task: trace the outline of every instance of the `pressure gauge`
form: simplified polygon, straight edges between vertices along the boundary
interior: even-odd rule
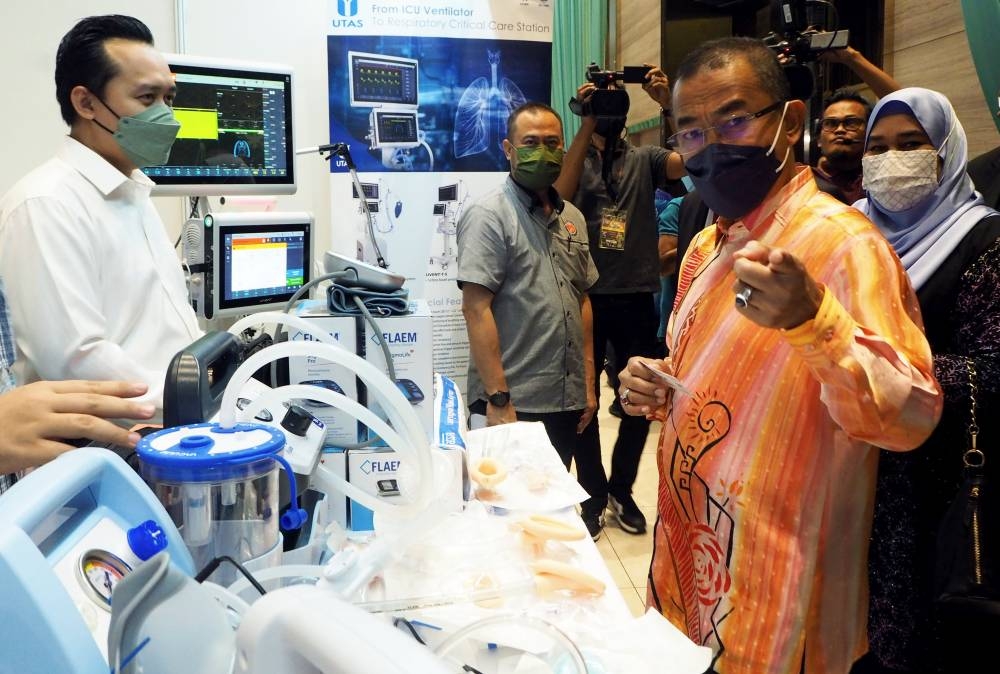
[[[81,555],[78,570],[78,578],[86,593],[93,601],[106,610],[110,611],[112,592],[119,581],[131,571],[131,567],[118,557],[106,551],[98,549],[92,549]]]

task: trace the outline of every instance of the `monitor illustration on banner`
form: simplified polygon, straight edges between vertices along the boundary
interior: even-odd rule
[[[407,151],[425,146],[432,166],[434,153],[421,137],[418,118],[419,112],[418,60],[414,59],[395,57],[379,54],[348,51],[349,74],[350,106],[369,108],[369,129],[366,137],[370,150],[381,150],[382,165],[390,169],[406,169],[413,162]]]
[[[328,39],[330,142],[349,143],[358,172],[506,172],[509,166],[502,149],[508,117],[515,108],[529,100],[549,102],[552,69],[538,66],[550,62],[551,44],[543,42],[427,37],[332,35]],[[333,161],[330,170],[335,173],[346,171],[346,166]]]

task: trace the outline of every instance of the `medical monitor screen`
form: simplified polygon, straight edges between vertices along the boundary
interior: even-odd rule
[[[217,62],[180,56],[172,58],[167,56],[177,87],[173,104],[174,114],[182,126],[165,165],[147,168],[143,170],[157,185],[155,194],[212,195],[247,194],[282,194],[295,192],[292,128],[291,70],[286,68],[235,62]]]
[[[438,201],[444,202],[453,201],[457,201],[458,195],[458,184],[451,184],[453,185],[442,186],[438,188]]]
[[[379,183],[363,183],[362,181],[361,186],[365,196],[368,199],[379,199]],[[357,187],[352,183],[352,198],[358,198]]]
[[[409,106],[416,107],[418,103],[418,73],[416,60],[377,54],[349,51],[348,55],[349,61],[349,81],[352,106]]]
[[[217,294],[219,312],[252,307],[286,301],[309,280],[311,223],[302,222],[285,224],[244,224],[221,227],[219,231],[219,249],[217,256],[219,283]]]
[[[446,214],[446,205],[443,203],[436,203],[433,207],[433,215],[442,216]]]
[[[417,114],[413,112],[381,111],[375,111],[376,125],[375,123],[376,141],[381,146],[409,145],[418,144]]]

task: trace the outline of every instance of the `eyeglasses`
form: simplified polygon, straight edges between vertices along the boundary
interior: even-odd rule
[[[844,129],[852,132],[859,131],[865,128],[866,120],[858,117],[849,116],[842,118],[837,118],[831,117],[823,118],[820,123],[822,130],[830,132],[836,131],[839,126],[843,125]]]
[[[667,143],[682,155],[688,155],[696,153],[705,147],[708,133],[711,129],[720,141],[725,142],[740,141],[748,136],[752,128],[752,121],[778,110],[784,105],[786,101],[778,101],[757,112],[734,116],[718,124],[702,128],[695,128],[679,131],[667,139]]]

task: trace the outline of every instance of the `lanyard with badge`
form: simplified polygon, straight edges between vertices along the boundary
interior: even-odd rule
[[[602,209],[598,243],[598,247],[603,250],[624,251],[627,228],[627,214],[625,210],[618,207],[618,192],[614,186],[614,182],[620,182],[624,169],[624,157],[621,165],[613,178],[614,149],[611,153],[601,152],[602,162],[602,176],[608,195],[615,205]]]

